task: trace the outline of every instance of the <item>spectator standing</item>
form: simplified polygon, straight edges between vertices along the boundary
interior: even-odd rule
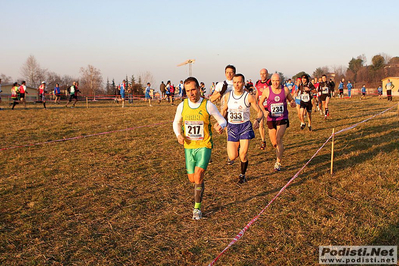
[[[381,84],[377,89],[379,99],[383,98],[382,97],[383,92]]]
[[[165,98],[166,98],[166,86],[163,81],[162,81],[160,85],[161,97],[160,101]]]
[[[387,91],[388,101],[392,101],[392,91],[394,88],[395,87],[390,80],[389,78],[385,86],[385,87]]]
[[[170,80],[168,80],[166,85],[165,90],[166,97],[168,102],[170,102],[170,88],[171,84]]]
[[[182,80],[181,80],[178,86],[179,92],[179,96],[182,100],[183,93],[182,95],[184,89],[184,85]]]
[[[329,82],[330,84],[330,88],[332,93],[332,97],[335,97],[335,82],[330,78]]]
[[[349,79],[348,82],[346,86],[347,86],[348,92],[348,97],[351,98],[351,91],[353,87],[353,86],[350,81]]]

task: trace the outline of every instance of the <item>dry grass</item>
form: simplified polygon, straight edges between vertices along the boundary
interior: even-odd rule
[[[326,121],[315,113],[313,132],[301,131],[294,109],[290,109],[291,125],[284,139],[286,150],[283,163],[284,171],[273,173],[274,155],[269,142],[266,152],[258,150],[259,136],[250,144],[248,177],[249,182],[241,186],[236,185],[240,165],[226,166],[225,135],[214,137],[213,163],[209,167],[205,178],[206,186],[203,204],[204,220],[192,222],[193,190],[186,177],[183,150],[174,137],[171,123],[82,139],[2,151],[0,158],[1,175],[0,182],[0,263],[19,265],[204,265],[213,260],[248,222],[260,211],[331,134],[332,128],[339,130],[385,109],[391,104],[372,97],[363,101],[356,98],[342,100],[334,99],[330,107],[332,118]],[[218,265],[313,265],[318,262],[318,245],[396,245],[399,241],[398,180],[399,140],[399,119],[395,109],[336,137],[335,175],[330,177],[330,144],[323,150],[247,232],[242,239],[230,248],[219,260]],[[0,148],[154,124],[173,120],[176,107],[163,104],[151,108],[141,103],[123,109],[113,104],[97,103],[86,109],[83,103],[75,109],[66,109],[55,106],[47,110],[32,106],[27,110],[2,110]]]

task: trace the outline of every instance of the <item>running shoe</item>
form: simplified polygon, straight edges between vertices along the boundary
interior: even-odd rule
[[[191,219],[196,220],[200,220],[202,218],[202,214],[201,210],[194,208],[193,213],[193,218]]]
[[[312,129],[310,125],[308,128],[309,131],[312,131]]]
[[[302,131],[305,127],[307,125],[303,123],[302,122],[300,127]]]
[[[265,150],[266,146],[266,141],[262,141],[261,144],[260,148],[261,150]]]
[[[239,175],[239,179],[238,183],[241,184],[247,182],[245,175],[241,174]]]
[[[277,162],[276,162],[274,166],[274,170],[276,171],[280,171],[281,169],[281,163]]]
[[[325,115],[324,117],[325,121],[327,119],[327,115]]]
[[[233,165],[234,164],[234,160],[230,160],[228,157],[227,164],[228,165]]]

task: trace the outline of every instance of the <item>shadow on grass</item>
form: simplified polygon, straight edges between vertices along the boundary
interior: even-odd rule
[[[372,126],[358,130],[355,132],[351,131],[336,136],[336,140],[344,139],[343,147],[336,147],[335,156],[335,168],[341,166],[341,169],[352,166],[356,164],[364,162],[367,159],[371,159],[381,151],[390,152],[399,148],[398,144],[399,140],[393,141],[388,138],[388,136],[394,136],[397,130],[398,122],[394,121],[384,125]],[[326,162],[316,167],[323,169],[330,164],[330,153],[325,155],[317,155],[314,159],[315,163]],[[357,156],[352,157],[348,165],[348,160],[339,158],[350,152],[358,151],[363,150],[364,152]],[[296,164],[290,165],[288,169],[298,169],[304,165],[309,159],[299,160]],[[364,136],[367,136],[371,134],[380,134],[382,133],[386,133],[375,137],[364,139]],[[369,149],[378,144],[381,144],[370,151]],[[324,147],[326,148],[330,150],[330,147]],[[321,144],[322,142],[316,140]],[[380,145],[386,143],[386,145]]]
[[[391,224],[381,230],[378,236],[372,241],[371,241],[370,245],[397,245],[399,242],[399,222],[395,224]]]
[[[345,137],[350,141],[345,146],[338,151],[335,152],[337,158],[341,157],[341,159],[335,159],[334,171],[342,170],[355,165],[364,163],[367,160],[372,160],[382,151],[389,153],[399,149],[398,142],[390,140],[387,136],[392,136],[397,129],[397,122],[393,122],[382,126],[373,126],[363,129],[361,135],[357,132],[352,132]],[[317,155],[313,161],[313,166],[315,165],[317,169],[322,169],[322,171],[311,170],[307,172],[306,168],[297,176],[300,177],[306,172],[307,178],[302,178],[289,186],[292,187],[296,187],[301,185],[309,179],[316,179],[324,175],[329,170],[330,164],[330,154],[326,154],[322,155]],[[235,201],[221,206],[215,206],[207,212],[209,214],[236,204],[245,203],[250,201],[255,198],[262,197],[267,195],[277,193],[282,188],[280,187],[265,191],[239,201]],[[309,159],[305,159],[297,162],[297,163],[286,168],[287,171],[296,169],[299,170]],[[342,157],[346,154],[354,151],[363,151],[356,155],[352,155],[348,164],[348,159]],[[363,135],[383,133],[381,132],[388,132],[384,134],[364,140]],[[250,177],[254,180],[263,177],[262,175]],[[286,181],[290,180],[293,176],[289,176]]]

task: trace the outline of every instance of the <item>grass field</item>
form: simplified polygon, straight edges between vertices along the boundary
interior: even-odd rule
[[[248,182],[238,187],[239,162],[231,166],[226,165],[226,136],[214,134],[213,161],[205,175],[205,193],[203,203],[204,220],[192,221],[193,189],[186,176],[183,148],[178,144],[172,130],[172,122],[176,107],[163,103],[150,108],[142,102],[122,108],[118,105],[109,103],[90,103],[88,110],[81,101],[74,109],[51,105],[47,110],[31,105],[26,111],[19,106],[13,111],[9,109],[1,111],[0,148],[15,146],[137,127],[131,130],[61,142],[0,151],[0,264],[7,265],[205,265],[211,262],[239,232],[275,195],[329,137],[334,127],[336,132],[397,104],[371,97],[362,101],[358,98],[340,100],[333,99],[330,106],[331,116],[326,122],[318,113],[314,115],[313,132],[300,131],[295,109],[290,108],[290,126],[284,138],[285,149],[282,172],[273,172],[275,154],[268,141],[266,152],[259,150],[260,137],[258,130],[249,152]],[[318,246],[323,245],[399,245],[399,166],[399,118],[396,107],[390,111],[335,137],[335,176],[330,176],[330,142],[236,244],[231,247],[218,261],[217,265],[314,265],[318,263]]]

